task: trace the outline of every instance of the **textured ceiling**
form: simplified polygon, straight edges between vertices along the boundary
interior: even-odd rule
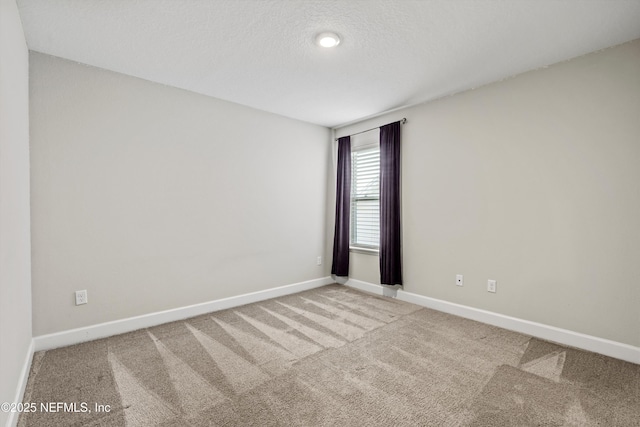
[[[352,122],[386,111],[434,99],[640,37],[640,0],[365,0],[17,0],[28,44],[33,50],[227,100],[286,116],[330,127]],[[321,31],[335,31],[343,38],[336,49],[324,49],[314,45],[314,36]]]

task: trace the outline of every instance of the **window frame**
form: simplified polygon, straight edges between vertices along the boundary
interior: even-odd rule
[[[380,227],[379,209],[380,197],[379,189],[380,171],[380,164],[379,160],[380,146],[378,142],[360,145],[352,148],[352,177],[350,201],[350,250],[352,252],[367,254],[371,255],[378,254],[380,245],[379,239]],[[364,197],[356,198],[357,182],[356,156],[353,154],[364,151],[371,151],[372,149],[378,152],[378,192],[377,197]],[[357,229],[356,200],[377,200],[378,204],[378,220],[377,225],[378,241],[377,245],[372,245],[355,241]]]

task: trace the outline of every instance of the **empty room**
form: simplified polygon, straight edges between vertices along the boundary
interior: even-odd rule
[[[0,0],[0,427],[99,426],[640,426],[640,0]]]

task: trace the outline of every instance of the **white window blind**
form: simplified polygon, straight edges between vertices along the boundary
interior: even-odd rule
[[[380,236],[379,229],[379,205],[380,153],[379,146],[358,149],[352,152],[352,174],[351,197],[351,245],[356,247],[373,248],[378,248]]]

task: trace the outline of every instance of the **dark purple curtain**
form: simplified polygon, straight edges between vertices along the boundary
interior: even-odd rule
[[[400,121],[380,127],[380,248],[379,252],[380,258],[381,285],[402,285],[401,233],[400,150]]]
[[[338,145],[337,178],[336,201],[335,226],[333,252],[333,259],[331,273],[333,275],[347,277],[349,272],[349,254],[350,232],[350,210],[351,188],[351,147],[350,136],[339,138]]]

